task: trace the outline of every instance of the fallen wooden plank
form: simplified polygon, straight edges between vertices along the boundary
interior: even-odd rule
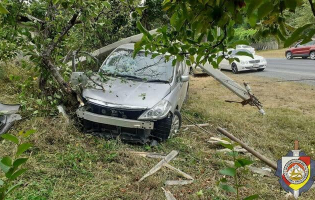
[[[164,158],[156,165],[148,172],[138,181],[140,182],[149,176],[153,174],[159,170],[160,170],[162,166],[163,168],[164,163],[168,163],[169,162],[178,155],[178,151],[172,150],[174,151],[172,151]]]
[[[183,185],[192,184],[194,180],[166,180],[164,184],[169,186],[172,185]]]
[[[179,174],[188,179],[193,180],[194,178],[186,173],[182,171],[177,168],[176,168],[171,165],[167,163],[164,163],[164,166],[170,169],[175,171]]]
[[[162,159],[165,158],[166,155],[158,153],[146,152],[142,152],[130,151],[129,153],[143,157],[154,158]]]
[[[164,191],[166,199],[169,200],[176,200],[176,199],[169,190],[167,190],[162,187],[163,192]]]
[[[209,123],[204,123],[206,124],[196,124],[184,125],[181,127],[193,127],[197,126],[201,127],[205,127],[209,126]]]
[[[230,139],[236,142],[245,149],[259,159],[275,170],[277,169],[277,167],[276,163],[272,161],[250,147],[234,136],[225,130],[219,127],[216,129],[221,133],[226,136]]]

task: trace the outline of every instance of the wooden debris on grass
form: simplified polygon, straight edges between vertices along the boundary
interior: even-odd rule
[[[188,179],[193,180],[194,180],[194,178],[186,173],[178,169],[167,163],[164,163],[164,166],[170,169],[175,171],[179,174]]]
[[[176,200],[176,199],[169,190],[167,190],[162,187],[163,192],[164,191],[166,199],[169,200]]]
[[[196,124],[184,125],[181,127],[193,127],[197,126],[201,127],[205,127],[209,126],[209,123],[204,123],[206,124]]]
[[[254,166],[248,166],[248,169],[252,172],[256,174],[258,174],[264,176],[270,177],[272,176],[271,172],[271,169],[269,168],[261,167],[263,168],[252,167]],[[230,166],[233,166],[234,164],[234,162],[232,161],[225,161],[227,160],[223,161]]]
[[[146,152],[141,152],[133,151],[129,151],[129,153],[143,157],[152,158],[162,159],[165,158],[165,157],[167,155],[158,153]]]
[[[163,184],[168,185],[183,185],[192,184],[194,180],[168,180]]]
[[[243,154],[248,153],[247,150],[239,146],[236,146],[234,149],[234,151],[240,153],[245,153]],[[231,152],[232,150],[226,148],[224,149],[217,150],[217,152],[225,152],[223,153],[227,152]]]
[[[164,166],[164,164],[169,162],[178,155],[178,151],[173,150],[156,165],[148,172],[138,181],[140,182],[149,176],[150,176],[159,170]]]
[[[225,140],[220,139],[222,138],[214,137],[210,137],[210,138],[207,142],[211,144],[217,145],[221,143],[227,144],[231,144],[227,141]]]
[[[277,167],[276,163],[267,158],[247,145],[227,131],[220,127],[218,127],[217,130],[221,133],[226,136],[230,139],[236,142],[242,147],[248,151],[250,153],[262,161],[269,166],[275,170],[277,169]]]

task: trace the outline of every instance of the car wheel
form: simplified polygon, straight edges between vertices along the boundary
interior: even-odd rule
[[[180,111],[175,110],[174,114],[170,113],[166,118],[159,120],[154,123],[154,128],[151,133],[152,138],[160,141],[164,141],[170,138],[175,136],[181,126],[181,116],[179,112]],[[179,125],[178,127],[178,123],[179,121]]]
[[[231,68],[233,73],[236,74],[239,72],[236,64],[234,63],[232,63]]]
[[[178,133],[181,126],[182,118],[181,120],[181,115],[179,111],[175,110],[174,114],[173,115],[172,124],[169,136],[169,138],[171,138],[177,135],[177,133]]]
[[[310,58],[313,60],[315,60],[315,51],[312,51],[310,54]]]
[[[289,60],[292,59],[292,53],[291,52],[287,52],[286,54],[286,58]]]
[[[265,68],[261,68],[263,69],[259,69],[256,71],[264,71]]]

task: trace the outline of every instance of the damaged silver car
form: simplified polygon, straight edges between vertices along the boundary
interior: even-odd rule
[[[189,83],[189,69],[184,62],[177,62],[175,66],[172,65],[173,58],[166,59],[165,55],[140,51],[133,59],[134,44],[130,43],[118,47],[107,57],[101,66],[98,73],[88,76],[82,72],[74,72],[71,78],[72,84],[81,87],[84,101],[76,112],[78,116],[81,120],[85,131],[91,133],[97,133],[111,137],[119,137],[124,140],[145,143],[154,140],[163,141],[175,135],[181,127],[181,116],[180,111],[185,100],[186,100]]]

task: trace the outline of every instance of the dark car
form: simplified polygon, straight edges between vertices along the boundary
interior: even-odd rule
[[[305,59],[309,57],[313,60],[315,60],[315,41],[310,41],[310,42],[300,45],[302,44],[298,43],[293,47],[289,49],[285,52],[285,55],[287,59],[292,59],[294,57],[301,57]]]

